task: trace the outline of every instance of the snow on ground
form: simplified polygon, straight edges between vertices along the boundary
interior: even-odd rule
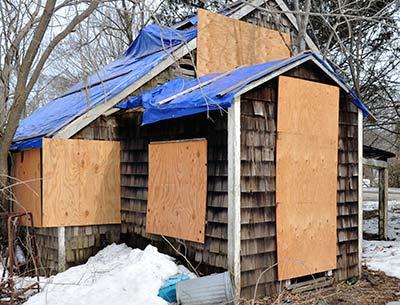
[[[396,239],[400,241],[400,202],[396,201],[389,201],[388,206],[388,216],[389,220],[388,227],[388,238],[391,240],[396,240]],[[370,219],[364,219],[363,224],[363,232],[371,234],[378,234],[378,216]],[[378,206],[378,201],[364,201],[363,206],[364,211],[376,211],[377,214]]]
[[[69,269],[50,278],[42,291],[29,299],[25,304],[30,305],[114,305],[130,304],[135,305],[161,305],[169,303],[157,296],[160,287],[167,278],[178,273],[180,269],[170,256],[159,253],[155,247],[149,245],[143,250],[130,248],[124,244],[118,245],[112,244],[89,259],[87,263]]]
[[[400,201],[390,201],[388,208],[388,217],[389,221],[388,226],[388,235],[389,241],[363,240],[363,262],[370,270],[383,271],[388,275],[400,278]],[[365,219],[363,223],[363,228],[364,232],[372,234],[378,234],[378,219],[376,217],[371,219]],[[365,201],[363,205],[364,211],[372,211],[378,209],[378,203],[375,201]]]

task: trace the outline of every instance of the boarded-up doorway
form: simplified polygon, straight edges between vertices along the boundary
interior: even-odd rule
[[[334,269],[336,269],[336,218],[337,184],[338,126],[339,104],[339,88],[315,82],[281,76],[279,80],[278,111],[278,124],[276,184],[277,219],[278,275],[279,281]]]

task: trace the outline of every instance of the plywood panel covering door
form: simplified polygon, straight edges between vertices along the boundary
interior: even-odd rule
[[[146,232],[156,234],[187,240],[204,243],[204,235],[207,187],[207,141],[203,139],[197,140],[178,141],[160,142],[154,142],[149,145],[149,168],[148,197],[146,223]]]
[[[41,152],[39,148],[30,150],[19,152],[13,154],[13,167],[14,171],[13,174],[16,181],[12,182],[15,183],[14,192],[16,201],[14,203],[14,211],[19,212],[23,212],[27,211],[32,213],[34,226],[42,226],[42,196],[41,173]],[[27,225],[31,222],[27,222],[25,217],[21,217],[21,224]]]
[[[278,127],[276,177],[276,197],[277,207],[276,222],[277,228],[278,274],[279,281],[334,269],[336,269],[336,218],[337,184],[338,128],[339,102],[339,87],[288,77],[282,76],[279,79],[278,108]]]
[[[119,142],[109,141],[78,140],[72,139],[50,139],[44,138],[43,143],[43,226],[48,227],[120,223],[121,219],[120,208],[120,147]]]
[[[253,65],[269,61],[290,57],[290,34],[256,26],[248,23],[200,9],[198,13],[197,63],[197,74],[200,76],[207,74],[219,72],[225,72],[242,65]]]

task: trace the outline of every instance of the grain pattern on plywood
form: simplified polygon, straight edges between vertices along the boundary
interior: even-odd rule
[[[60,139],[44,139],[43,146],[43,226],[49,227],[56,226],[63,226],[120,223],[120,149],[119,142],[105,141]]]
[[[42,225],[42,201],[41,192],[41,154],[40,149],[35,149],[31,150],[19,152],[13,154],[13,164],[14,176],[17,180],[15,182],[14,193],[16,198],[16,202],[14,202],[14,210],[17,212],[31,212],[34,222],[34,226],[39,227]],[[29,224],[24,216],[21,220],[21,224],[25,225]]]
[[[276,192],[277,210],[276,214],[277,230],[278,274],[279,280],[283,280],[324,271],[336,268],[336,223],[338,136],[339,94],[339,87],[282,76],[279,78],[278,105],[278,124],[276,184]]]
[[[158,234],[198,242],[204,243],[204,237],[207,188],[207,140],[195,140],[193,141],[178,141],[154,143],[149,143],[149,173],[147,214],[146,223],[146,232],[154,234]]]
[[[245,65],[253,65],[269,61],[290,57],[290,34],[256,26],[246,22],[240,21],[204,10],[199,9],[198,14],[197,62],[197,72],[199,76],[211,73],[224,72],[231,70],[238,66]]]

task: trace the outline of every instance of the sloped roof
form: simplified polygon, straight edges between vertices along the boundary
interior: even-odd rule
[[[124,102],[117,105],[116,108],[124,109],[128,109],[140,107],[144,108],[142,124],[144,125],[154,123],[162,120],[171,119],[208,111],[229,108],[233,102],[236,95],[241,95],[246,87],[255,82],[261,80],[267,81],[307,61],[312,61],[339,85],[353,97],[353,102],[363,113],[367,117],[369,113],[367,108],[356,95],[349,85],[336,74],[329,65],[317,55],[313,53],[304,53],[297,56],[286,59],[268,62],[253,66],[247,66],[236,69],[226,73],[219,73],[204,76],[198,79],[191,80],[180,78],[174,80],[150,90],[144,94],[131,98]],[[270,79],[265,79],[270,75]]]
[[[47,135],[56,131],[77,117],[83,114],[89,109],[93,108],[116,95],[128,86],[147,73],[155,66],[171,54],[176,47],[191,40],[196,37],[197,29],[194,27],[184,31],[172,29],[165,27],[161,28],[156,25],[150,25],[141,31],[139,35],[123,56],[106,66],[101,70],[92,75],[86,80],[80,82],[72,87],[62,96],[51,101],[21,121],[14,137],[14,142]]]
[[[12,149],[30,148],[40,142],[41,137],[70,137],[112,107],[126,98],[148,81],[171,65],[178,59],[196,48],[196,29],[197,17],[194,16],[170,28],[151,25],[142,30],[134,42],[122,56],[85,80],[73,86],[62,96],[51,101],[36,111],[30,116],[21,121],[14,138]],[[264,0],[252,0],[250,1],[237,1],[219,13],[238,19],[248,14],[264,3]],[[296,29],[295,21],[290,13],[285,11],[285,15]],[[311,49],[315,51],[315,46],[307,35],[307,43]],[[281,0],[274,0],[281,9],[287,8]]]

